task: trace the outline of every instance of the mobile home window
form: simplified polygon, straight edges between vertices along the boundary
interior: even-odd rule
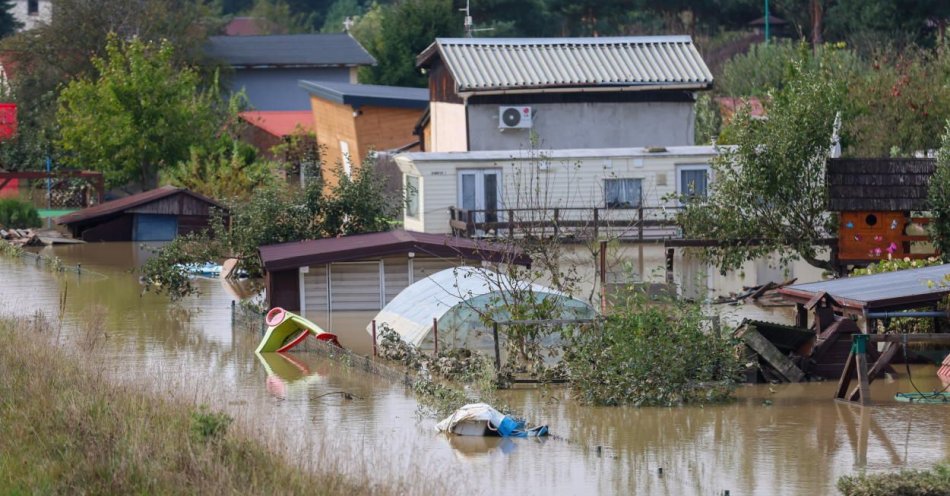
[[[638,208],[641,206],[642,190],[642,179],[620,178],[618,179],[605,179],[605,205],[609,208]]]
[[[680,195],[684,197],[706,199],[708,191],[708,166],[701,165],[695,166],[683,166],[679,168],[678,183],[678,191]]]
[[[417,218],[419,217],[419,187],[420,179],[416,176],[406,175],[406,193],[406,215],[410,217]]]

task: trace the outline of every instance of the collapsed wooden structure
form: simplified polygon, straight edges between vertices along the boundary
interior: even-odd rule
[[[948,315],[938,306],[950,293],[950,263],[929,267],[788,286],[777,291],[796,305],[796,329],[809,329],[815,333],[810,349],[802,349],[801,353],[808,358],[802,362],[801,371],[806,374],[840,378],[835,398],[869,404],[869,384],[878,376],[890,368],[890,363],[900,348],[909,342],[950,344],[950,333],[942,333],[941,319]],[[933,332],[916,334],[876,334],[880,321],[886,330],[894,318],[934,318]],[[781,357],[769,363],[780,370],[787,367]],[[855,377],[859,384],[852,389],[849,384]],[[792,370],[786,380],[795,380],[796,374]],[[879,351],[876,343],[886,343]],[[764,359],[775,354],[763,355]]]

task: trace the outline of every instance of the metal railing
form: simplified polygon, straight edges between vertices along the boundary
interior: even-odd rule
[[[492,210],[467,210],[450,206],[450,227],[453,235],[465,237],[502,238],[516,238],[528,236],[585,239],[597,239],[602,236],[634,241],[657,241],[681,237],[681,230],[674,219],[682,207],[654,207],[620,208],[597,207],[583,208],[516,208]]]

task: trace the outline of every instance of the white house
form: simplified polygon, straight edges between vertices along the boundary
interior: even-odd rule
[[[471,219],[453,219],[504,226],[507,221],[556,221],[561,228],[592,228],[595,221],[602,226],[613,228],[619,237],[650,236],[650,232],[616,232],[618,227],[668,219],[680,204],[680,195],[705,195],[710,178],[710,162],[717,150],[709,146],[670,146],[672,147],[545,150],[541,151],[498,151],[407,153],[397,155],[395,159],[403,175],[407,201],[404,208],[404,225],[407,230],[435,233],[452,233],[453,211],[464,210],[471,215]],[[670,234],[668,230],[651,234],[662,237]]]
[[[23,24],[22,30],[30,30],[41,24],[50,22],[52,17],[53,4],[52,0],[16,0],[11,11],[16,20]]]

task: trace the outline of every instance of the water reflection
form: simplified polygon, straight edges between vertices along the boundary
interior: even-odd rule
[[[498,454],[503,455],[509,455],[516,449],[517,445],[513,439],[506,437],[470,436],[443,435],[440,436],[445,438],[461,459],[479,459]],[[536,442],[541,438],[518,440],[520,441],[531,442]]]
[[[279,399],[286,399],[291,389],[300,390],[306,390],[310,384],[321,380],[325,378],[317,371],[315,366],[313,369],[303,360],[290,354],[275,353],[254,353],[266,371],[265,383],[267,391]]]

